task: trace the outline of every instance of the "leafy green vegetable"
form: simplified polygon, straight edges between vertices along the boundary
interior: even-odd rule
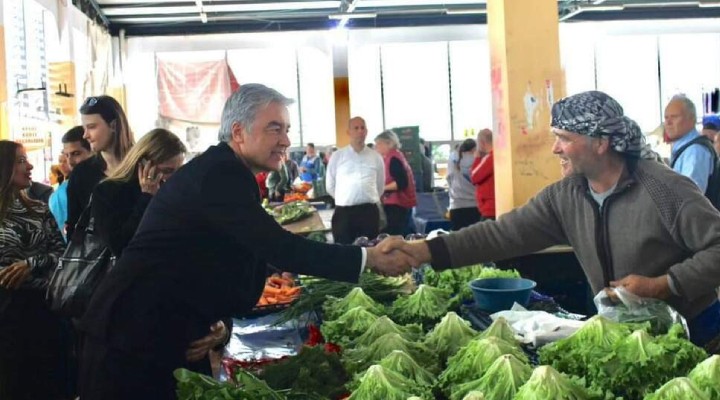
[[[348,311],[335,320],[329,321],[325,321],[320,328],[325,340],[343,346],[347,345],[347,343],[356,338],[368,330],[378,318],[378,316],[368,311],[363,306],[357,306]]]
[[[512,400],[521,386],[528,380],[532,373],[532,369],[528,364],[521,361],[512,355],[506,354],[497,358],[480,379],[457,385],[452,392],[451,400],[461,400],[469,393],[473,391],[478,391],[484,393],[489,398],[495,400]]]
[[[720,355],[713,355],[699,364],[689,373],[688,378],[711,399],[720,399]]]
[[[638,330],[616,344],[607,355],[591,362],[588,367],[588,379],[594,389],[605,389],[617,396],[621,396],[627,399],[641,399],[658,388],[665,382],[677,376],[687,374],[690,364],[694,365],[702,359],[700,353],[687,349],[676,354],[676,351],[669,351],[669,347],[663,344],[669,339],[663,336],[654,339],[645,330]],[[673,348],[693,346],[689,341],[685,343],[675,343]],[[687,360],[688,355],[692,355],[691,360]],[[675,359],[680,356],[680,360]]]
[[[337,353],[326,352],[322,346],[309,347],[305,345],[297,355],[267,366],[262,370],[258,377],[266,381],[269,386],[276,390],[291,389],[320,395],[326,398],[336,398],[345,393],[344,386],[347,380],[347,376]]]
[[[397,324],[387,316],[383,316],[377,318],[364,333],[351,342],[355,347],[362,346],[368,346],[375,342],[381,337],[389,333],[397,333],[407,340],[414,341],[418,340],[422,335],[422,330],[419,325],[413,324],[402,326]]]
[[[494,337],[489,337],[480,339],[473,339],[465,346],[459,349],[457,353],[449,358],[447,363],[447,367],[442,373],[439,378],[440,388],[449,393],[454,385],[461,384],[476,379],[481,378],[497,358],[506,354],[511,354],[526,364],[528,361],[527,357],[517,345],[509,343],[501,339]]]
[[[518,344],[513,328],[508,324],[507,320],[503,317],[499,317],[484,331],[481,332],[479,336],[481,338],[489,337],[493,336],[504,340],[512,344]]]
[[[442,319],[427,335],[424,342],[427,347],[435,351],[443,364],[449,356],[454,355],[461,347],[465,345],[477,335],[476,331],[470,327],[470,323],[462,319],[454,312],[448,312]]]
[[[380,361],[379,365],[380,365],[387,369],[398,373],[421,386],[430,387],[434,384],[436,379],[435,375],[430,372],[418,364],[413,358],[403,351],[395,350]]]
[[[430,326],[436,322],[447,312],[448,302],[450,298],[450,293],[449,291],[422,284],[418,288],[412,295],[399,297],[393,304],[389,313],[393,319],[403,324],[419,322],[424,326]]]
[[[356,390],[352,393],[348,400],[376,400],[380,399],[387,400],[405,400],[409,397],[419,394],[424,397],[430,398],[422,389],[409,380],[397,373],[389,370],[379,365],[372,365],[360,378],[360,384]]]
[[[210,377],[181,368],[174,371],[174,375],[178,383],[177,388],[177,395],[179,400],[252,400],[256,399],[271,400],[286,400],[284,396],[272,390],[266,383],[243,371],[239,372],[237,378],[242,387],[236,387],[226,382],[220,382]]]
[[[320,309],[330,296],[341,298],[345,296],[355,287],[360,287],[369,296],[378,302],[392,302],[401,294],[410,293],[414,287],[414,283],[410,275],[406,274],[398,277],[385,277],[368,271],[360,275],[360,279],[357,285],[349,283],[334,281],[322,278],[310,277],[302,277],[303,293],[290,307],[280,313],[274,324],[278,325],[303,316],[307,313]]]
[[[390,354],[395,350],[401,350],[413,358],[418,364],[431,371],[436,370],[437,360],[431,352],[423,345],[406,339],[397,333],[387,333],[376,340],[369,345],[348,350],[344,352],[344,363],[348,372],[354,373],[362,370],[366,368],[370,365],[378,362]]]
[[[679,377],[671,380],[665,384],[652,394],[648,395],[645,400],[708,400],[712,399],[702,392],[690,379],[683,377]]]
[[[384,315],[385,311],[383,306],[375,301],[370,296],[366,295],[362,288],[358,287],[354,287],[345,297],[339,299],[334,297],[328,297],[327,301],[323,304],[325,319],[330,320],[336,320],[351,309],[357,307],[362,307],[371,313],[378,315]]]
[[[303,201],[297,201],[285,204],[274,209],[272,214],[277,222],[282,225],[288,224],[294,222],[301,220],[310,216],[316,211],[314,207],[307,202]]]
[[[552,365],[556,369],[566,373],[582,377],[588,375],[588,365],[608,354],[614,345],[630,334],[630,330],[626,325],[611,321],[601,316],[594,316],[586,322],[583,326],[570,336],[542,347],[538,352],[540,363]]]
[[[461,400],[485,400],[485,397],[483,393],[478,391],[471,391]]]
[[[668,353],[673,354],[669,367],[674,371],[674,376],[680,376],[688,374],[694,367],[708,356],[706,352],[701,348],[694,345],[686,337],[684,328],[679,324],[675,324],[670,329],[667,334],[656,337],[658,345],[659,343]]]
[[[518,391],[514,399],[517,400],[583,400],[592,398],[586,389],[550,366],[542,365],[535,369],[529,379]]]

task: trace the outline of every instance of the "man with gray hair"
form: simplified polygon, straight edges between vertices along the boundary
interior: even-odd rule
[[[404,253],[382,254],[377,249],[319,243],[285,231],[262,207],[254,173],[278,170],[290,142],[288,136],[290,126],[288,106],[292,101],[273,89],[257,84],[245,84],[227,100],[223,111],[218,145],[211,147],[184,166],[160,189],[148,206],[137,232],[117,263],[96,291],[81,324],[85,337],[81,366],[80,395],[83,400],[142,399],[176,399],[173,371],[181,367],[211,375],[207,355],[200,361],[193,361],[186,349],[200,340],[215,321],[229,316],[242,317],[254,307],[262,293],[270,265],[285,271],[318,276],[341,281],[356,282],[363,271],[372,267],[376,272],[392,275],[404,272],[413,261]]]
[[[460,231],[426,241],[406,242],[397,238],[386,239],[378,245],[383,251],[401,249],[420,262],[430,262],[435,267],[443,269],[512,258],[532,253],[554,245],[571,244],[594,293],[619,287],[642,297],[662,299],[675,308],[687,319],[691,341],[704,346],[720,335],[720,310],[716,290],[720,283],[720,215],[690,180],[677,174],[658,161],[658,156],[648,148],[638,125],[624,114],[621,106],[606,93],[591,90],[565,98],[553,105],[551,127],[556,139],[551,151],[558,156],[564,179],[546,187],[526,204],[501,216],[495,221],[483,221]]]
[[[696,129],[697,114],[694,103],[684,95],[674,95],[666,107],[664,115],[665,127],[665,137],[672,145],[670,163],[673,170],[693,180],[704,194],[707,190],[709,180],[714,168],[715,155],[712,141],[701,135]]]

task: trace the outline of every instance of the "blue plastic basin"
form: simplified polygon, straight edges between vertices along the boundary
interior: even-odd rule
[[[515,302],[525,307],[529,300],[531,292],[537,285],[535,281],[523,278],[490,278],[488,279],[478,279],[469,283],[475,301],[478,307],[486,311],[493,313],[499,311],[510,309]]]

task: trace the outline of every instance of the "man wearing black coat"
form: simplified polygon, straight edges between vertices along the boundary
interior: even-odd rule
[[[281,157],[289,146],[289,116],[287,108],[291,101],[276,91],[259,84],[245,84],[228,99],[224,108],[219,136],[221,143],[212,147],[176,172],[151,201],[135,236],[123,253],[117,265],[100,284],[81,323],[86,339],[81,362],[80,392],[82,400],[149,399],[175,399],[175,382],[171,371],[181,367],[210,374],[208,358],[194,363],[186,361],[186,350],[190,343],[205,336],[213,322],[228,316],[242,316],[255,305],[263,289],[268,263],[285,271],[314,275],[354,283],[366,267],[373,266],[380,274],[397,275],[408,269],[413,260],[402,253],[381,254],[378,250],[313,242],[285,231],[261,206],[254,173],[279,169]]]

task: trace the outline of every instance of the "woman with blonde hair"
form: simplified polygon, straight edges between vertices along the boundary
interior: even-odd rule
[[[170,131],[158,128],[150,131],[134,145],[110,176],[95,187],[91,202],[91,215],[94,217],[96,232],[110,248],[113,254],[118,258],[136,231],[147,206],[162,184],[183,164],[186,148],[180,139]]]
[[[134,143],[133,134],[129,126],[127,118],[120,104],[110,96],[103,95],[99,96],[88,97],[80,108],[82,125],[85,131],[83,138],[88,141],[95,155],[77,165],[73,170],[72,177],[67,187],[68,205],[68,217],[66,221],[67,234],[70,236],[96,185],[104,178],[111,175],[118,167],[130,150]]]
[[[22,145],[11,141],[1,140],[0,145],[0,399],[6,400],[27,399],[61,399],[65,397],[65,356],[62,321],[52,313],[46,304],[44,295],[50,275],[64,249],[65,244],[54,219],[45,204],[30,199],[24,191],[31,186],[32,166]]]

